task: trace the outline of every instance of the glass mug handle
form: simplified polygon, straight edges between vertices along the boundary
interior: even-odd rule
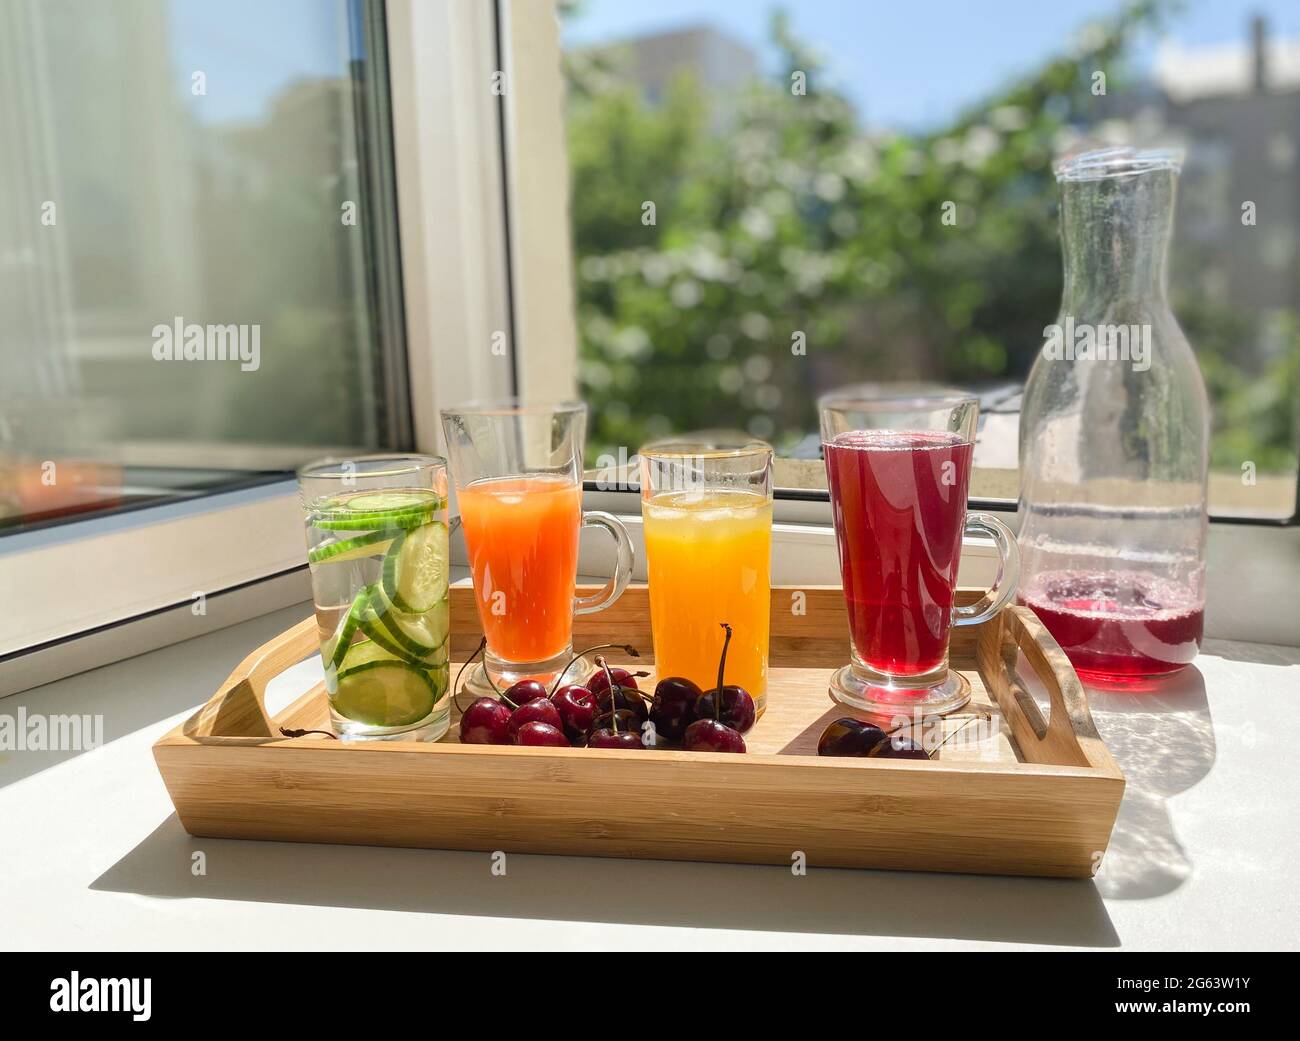
[[[999,612],[1015,594],[1019,578],[1020,560],[1018,547],[1015,536],[1005,524],[991,515],[980,513],[969,513],[965,523],[963,535],[983,534],[992,538],[999,552],[999,565],[992,587],[978,603],[964,607],[954,607],[952,614],[952,626],[967,626],[983,623]]]
[[[614,573],[602,591],[587,597],[575,597],[575,615],[581,615],[596,613],[612,605],[625,591],[631,579],[634,559],[634,550],[628,533],[623,523],[611,514],[601,511],[587,511],[582,514],[581,527],[594,526],[602,528],[613,537],[616,548],[616,560]]]

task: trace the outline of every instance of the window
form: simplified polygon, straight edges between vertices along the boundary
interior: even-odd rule
[[[897,6],[809,0],[770,12],[762,4],[671,0],[647,6],[588,0],[564,6],[564,67],[581,387],[595,417],[589,464],[673,431],[738,425],[778,446],[778,482],[788,488],[825,489],[814,402],[821,390],[862,381],[916,379],[968,386],[983,399],[973,496],[1006,502],[1017,497],[1018,393],[1061,300],[1061,264],[1052,158],[1074,143],[1173,143],[1187,150],[1169,274],[1172,305],[1199,357],[1214,408],[1210,500],[1215,516],[1292,519],[1297,505],[1297,397],[1300,386],[1300,214],[1294,196],[1300,114],[1300,15],[1287,3],[1229,2],[1178,9],[1158,25],[1155,12],[1104,0],[986,6],[931,0]]]
[[[0,578],[0,600],[24,605],[0,618],[0,695],[308,598],[304,543],[292,469],[310,458],[391,449],[438,452],[437,408],[469,398],[511,392],[511,359],[491,347],[510,335],[499,98],[490,87],[498,61],[493,5],[446,0],[124,0],[90,6],[68,0],[0,0]]]
[[[5,232],[0,251],[0,538],[90,514],[179,500],[276,479],[312,456],[411,446],[396,250],[376,232],[394,219],[390,126],[375,115],[387,106],[382,5],[344,0],[231,1],[133,0],[88,5],[71,0],[7,0],[0,9],[1,210]]]

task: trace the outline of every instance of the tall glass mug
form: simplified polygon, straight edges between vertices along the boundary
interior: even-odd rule
[[[441,416],[467,547],[480,620],[487,642],[483,663],[491,679],[502,688],[529,677],[549,684],[567,664],[572,654],[573,617],[608,608],[624,591],[631,577],[634,550],[625,527],[606,512],[582,511],[582,470],[587,411],[582,403],[534,404],[509,399],[442,410]],[[590,597],[575,597],[580,528],[590,525],[605,529],[614,539],[616,550],[615,572],[603,590]],[[477,668],[468,683],[477,692],[491,691],[482,670]]]
[[[722,622],[734,630],[726,661],[726,683],[742,686],[750,693],[760,714],[765,710],[769,635],[772,502],[772,446],[741,437],[702,435],[696,438],[655,442],[639,450],[644,531],[656,675],[687,677],[705,690],[715,687],[725,633]]]
[[[435,741],[447,731],[450,721],[447,478],[445,461],[433,456],[377,455],[311,463],[298,471],[315,608],[333,728],[344,739],[408,738]]]
[[[852,661],[833,675],[829,692],[839,701],[874,713],[938,715],[958,709],[970,700],[969,682],[948,667],[950,626],[976,625],[995,615],[1015,593],[1020,559],[1013,533],[995,517],[966,511],[978,415],[978,399],[962,395],[922,396],[905,387],[835,391],[819,401],[822,440],[850,631]],[[994,586],[977,605],[953,608],[962,541],[965,534],[991,536],[1001,558]]]

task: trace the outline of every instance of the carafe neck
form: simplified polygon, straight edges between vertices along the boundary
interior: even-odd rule
[[[1136,303],[1164,306],[1167,281],[1166,262],[1172,228],[1176,178],[1174,170],[1160,169],[1138,173],[1063,181],[1061,221],[1064,264],[1063,312],[1078,316],[1100,310],[1129,309]]]

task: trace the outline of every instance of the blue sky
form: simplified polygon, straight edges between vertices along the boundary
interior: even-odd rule
[[[977,100],[1048,55],[1061,52],[1078,26],[1117,10],[1117,0],[790,0],[784,5],[796,33],[822,51],[834,81],[854,99],[866,124],[901,128],[924,127]],[[706,22],[748,44],[762,56],[771,57],[765,36],[772,3],[762,0],[588,0],[566,29],[565,46],[581,45]],[[1191,0],[1169,22],[1169,36],[1186,46],[1246,40],[1251,13],[1264,13],[1274,36],[1300,36],[1300,4],[1293,0]],[[1156,41],[1145,40],[1136,53],[1140,63],[1150,61]]]
[[[834,81],[854,99],[865,122],[875,126],[918,128],[940,121],[1061,48],[1080,25],[1114,10],[1118,0],[789,0],[785,5],[796,33],[822,50]],[[194,111],[205,122],[252,119],[263,114],[266,101],[287,84],[302,77],[344,74],[348,49],[343,0],[169,0],[172,54],[178,86],[188,97],[191,71],[201,68],[208,76],[208,94]],[[765,33],[773,4],[767,0],[589,0],[566,28],[565,45],[574,46],[706,22],[733,35],[770,60]],[[1300,37],[1300,3],[1295,0],[1189,0],[1171,22],[1170,36],[1186,45],[1244,40],[1251,12],[1264,12],[1274,35]],[[1150,59],[1155,43],[1148,39],[1138,51],[1139,60]]]

